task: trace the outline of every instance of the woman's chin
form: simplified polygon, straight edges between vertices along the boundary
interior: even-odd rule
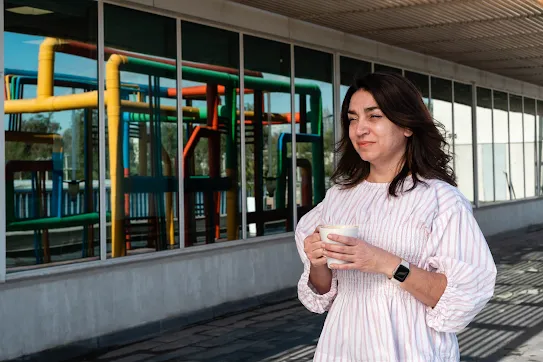
[[[371,153],[362,151],[359,151],[358,153],[362,160],[367,162],[371,162],[374,158]]]

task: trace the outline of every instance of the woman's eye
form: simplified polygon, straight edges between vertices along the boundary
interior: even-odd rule
[[[356,121],[356,119],[352,118],[350,118],[349,121],[350,122]]]
[[[369,116],[372,118],[380,118],[383,116],[379,115],[374,114],[374,115]]]

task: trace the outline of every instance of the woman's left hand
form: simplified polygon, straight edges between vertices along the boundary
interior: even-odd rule
[[[334,258],[349,262],[349,264],[331,264],[330,269],[347,270],[359,270],[365,272],[381,273],[388,276],[392,273],[395,266],[401,262],[400,258],[382,249],[372,245],[362,240],[345,236],[333,234],[329,234],[328,239],[338,242],[344,245],[336,245],[323,242],[324,256]]]

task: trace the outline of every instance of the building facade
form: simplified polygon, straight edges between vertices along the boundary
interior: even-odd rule
[[[342,99],[355,74],[382,71],[399,72],[415,83],[449,143],[460,191],[471,201],[478,221],[486,236],[528,227],[543,221],[542,161],[543,95],[542,87],[313,25],[225,0],[42,1],[32,0],[3,0],[3,12],[4,132],[0,137],[3,180],[0,202],[7,206],[0,221],[0,317],[4,322],[0,330],[0,359],[16,357],[73,342],[91,339],[201,311],[212,317],[215,307],[294,288],[301,268],[292,237],[297,220],[324,198],[335,163],[334,144],[342,136],[338,120]]]

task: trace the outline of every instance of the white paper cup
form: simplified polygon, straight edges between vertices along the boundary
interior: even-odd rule
[[[357,238],[358,236],[359,227],[355,225],[323,225],[319,227],[320,238],[324,242],[339,245],[345,245],[328,239],[328,234],[335,234],[340,235]],[[331,264],[348,264],[349,262],[333,258],[327,257],[327,264],[329,268]]]

